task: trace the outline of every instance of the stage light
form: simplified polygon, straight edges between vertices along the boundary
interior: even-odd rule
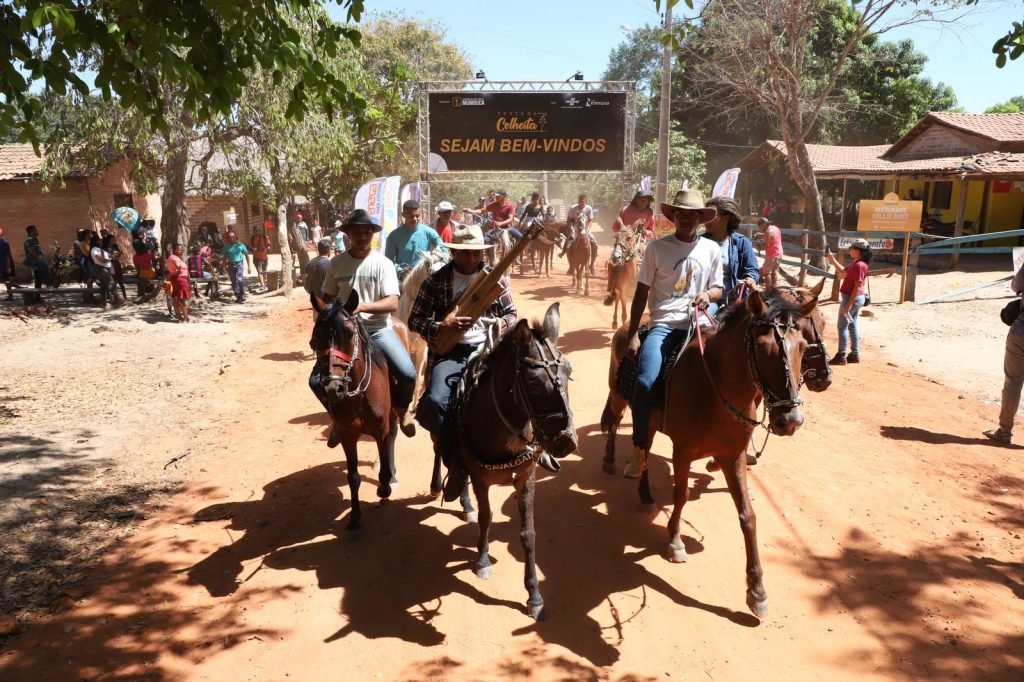
[[[486,75],[484,71],[482,70],[478,70],[475,75],[476,79],[479,79],[486,80]]]

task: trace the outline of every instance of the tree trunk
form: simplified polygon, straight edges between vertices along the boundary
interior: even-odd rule
[[[293,221],[289,230],[289,234],[291,238],[291,242],[297,254],[300,268],[304,273],[306,266],[310,260],[309,253],[307,249],[307,244],[302,240],[302,236],[297,224]],[[308,226],[312,224],[307,222]]]
[[[277,205],[277,236],[280,249],[281,263],[281,269],[279,285],[285,297],[291,297],[293,287],[292,268],[292,252],[289,245],[287,219],[287,202],[278,196]]]
[[[788,163],[794,180],[802,192],[805,204],[804,209],[803,229],[812,231],[813,235],[811,242],[812,247],[823,252],[825,243],[825,228],[820,194],[816,182],[808,151],[804,143],[793,145],[787,139]],[[816,267],[824,269],[825,262],[823,255],[817,254],[809,261]]]
[[[178,243],[187,246],[190,233],[190,224],[186,206],[186,179],[189,163],[189,151],[187,141],[180,136],[175,139],[168,140],[168,148],[161,199],[162,213],[160,224],[161,230],[161,254],[167,257],[173,244]]]

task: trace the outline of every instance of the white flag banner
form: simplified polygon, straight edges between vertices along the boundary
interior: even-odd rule
[[[713,196],[725,196],[730,198],[734,198],[737,184],[741,169],[739,168],[732,168],[723,172],[715,182],[712,193]]]

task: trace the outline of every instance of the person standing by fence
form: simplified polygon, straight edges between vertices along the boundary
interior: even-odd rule
[[[1010,326],[1006,339],[1004,357],[1004,381],[1001,398],[998,428],[983,431],[984,435],[991,440],[1003,445],[1010,445],[1015,417],[1019,406],[1024,379],[1024,315],[1018,314]],[[1024,290],[1024,264],[1015,274],[1011,283],[1011,290],[1019,296]]]
[[[826,244],[825,256],[836,269],[836,276],[842,279],[840,290],[841,298],[837,324],[838,332],[838,350],[834,357],[829,361],[830,365],[845,365],[859,362],[860,339],[858,324],[859,309],[865,304],[865,284],[867,280],[872,253],[870,246],[866,239],[858,238],[851,243],[849,250],[851,262],[844,267],[835,257]],[[847,356],[846,349],[849,341],[851,351]]]
[[[774,288],[777,284],[778,271],[783,255],[782,235],[780,229],[776,226],[765,216],[758,219],[757,230],[762,234],[764,242],[764,262],[761,268],[761,282],[767,286]]]

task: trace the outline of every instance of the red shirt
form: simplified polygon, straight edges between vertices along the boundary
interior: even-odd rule
[[[869,269],[868,264],[860,260],[849,263],[844,269],[846,274],[843,280],[839,291],[844,294],[852,294],[854,297],[860,295],[863,291],[863,285],[868,275]]]
[[[644,229],[646,238],[651,239],[654,237],[653,226],[654,228],[654,220],[653,211],[649,208],[641,212],[631,204],[623,208],[619,215],[622,224],[631,227],[639,220],[644,219]],[[616,233],[620,231],[621,227],[616,222],[613,226],[613,232]]]
[[[250,249],[253,253],[254,260],[268,260],[268,239],[266,235],[258,234],[254,234],[251,238],[250,245]]]
[[[515,205],[506,198],[500,197],[488,205],[486,209],[492,216],[495,222],[502,222],[507,220],[514,216],[515,212]]]
[[[450,221],[444,227],[440,227],[440,221],[435,222],[435,229],[439,234],[443,243],[451,243],[453,234],[454,221]]]
[[[774,225],[769,225],[766,229],[764,234],[765,242],[765,258],[783,258],[782,236],[779,228]]]
[[[154,269],[153,254],[149,252],[139,254],[139,253],[133,255],[133,262],[137,271]]]

